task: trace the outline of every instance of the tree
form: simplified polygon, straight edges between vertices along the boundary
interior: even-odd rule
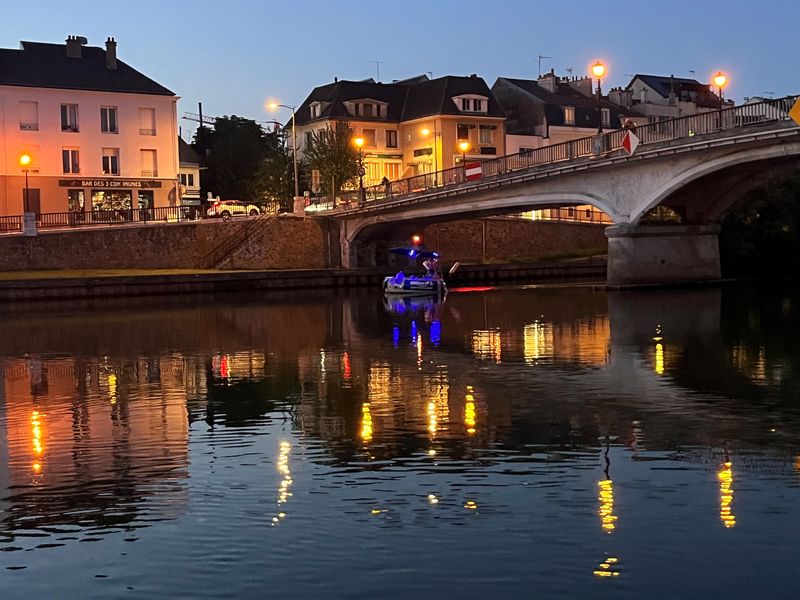
[[[358,175],[358,153],[354,147],[352,141],[354,132],[349,122],[341,121],[334,129],[329,126],[325,129],[311,133],[309,143],[305,153],[309,169],[319,169],[322,189],[325,193],[335,197],[343,188],[353,184]]]
[[[254,181],[265,160],[269,156],[271,146],[276,147],[276,142],[270,139],[270,135],[275,138],[278,134],[267,134],[261,126],[254,121],[235,116],[217,118],[213,132],[202,127],[203,135],[195,137],[195,147],[206,156],[207,168],[201,174],[203,192],[210,192],[223,198],[231,199],[258,200],[263,196],[254,192]],[[204,147],[200,148],[201,142]]]

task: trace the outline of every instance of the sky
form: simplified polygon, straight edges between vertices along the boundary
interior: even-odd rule
[[[490,85],[500,76],[536,78],[539,54],[543,73],[553,68],[558,75],[585,75],[594,61],[604,60],[609,72],[602,89],[626,85],[634,73],[693,77],[706,83],[717,70],[724,70],[731,80],[725,96],[741,101],[746,96],[786,95],[800,92],[800,55],[795,51],[800,33],[800,0],[754,0],[632,2],[512,0],[495,1],[477,0],[294,0],[229,0],[225,1],[141,0],[125,3],[105,0],[17,2],[3,2],[0,24],[0,48],[18,48],[20,40],[62,43],[69,34],[87,36],[90,45],[101,46],[109,35],[117,38],[119,58],[180,95],[179,114],[197,111],[197,102],[202,102],[205,116],[237,115],[258,120],[288,120],[288,112],[269,113],[264,106],[268,100],[299,106],[313,87],[341,79],[376,78],[377,60],[384,83],[428,72],[434,76],[479,74]],[[181,119],[185,138],[195,129],[191,121]]]

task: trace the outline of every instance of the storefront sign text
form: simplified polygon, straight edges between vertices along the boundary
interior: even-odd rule
[[[63,179],[59,180],[59,187],[75,187],[94,188],[99,189],[103,188],[116,189],[129,189],[158,188],[162,188],[162,182],[157,180],[137,180],[115,179]]]

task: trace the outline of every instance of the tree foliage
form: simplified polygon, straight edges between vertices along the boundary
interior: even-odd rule
[[[800,171],[789,177],[775,180],[752,191],[735,204],[723,221],[720,237],[720,249],[723,274],[727,276],[800,276],[800,265],[795,261],[786,261],[787,257],[798,256],[800,252]]]
[[[201,172],[201,186],[203,195],[208,192],[225,199],[238,199],[257,202],[276,199],[285,202],[293,195],[293,172],[291,154],[285,143],[284,136],[278,132],[268,132],[256,121],[235,116],[217,118],[213,130],[205,127],[198,128],[195,138],[194,145],[199,154],[206,157],[207,168]]]
[[[305,154],[309,169],[316,169],[320,171],[321,184],[324,194],[337,196],[343,188],[353,185],[358,176],[358,153],[352,143],[354,131],[348,122],[339,122],[335,128],[328,127],[323,130],[312,132]]]

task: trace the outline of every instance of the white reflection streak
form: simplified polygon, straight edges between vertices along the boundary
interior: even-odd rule
[[[279,448],[279,454],[276,467],[278,472],[283,476],[279,486],[277,503],[278,507],[278,512],[272,519],[272,524],[275,525],[285,518],[286,513],[281,510],[283,504],[285,504],[292,495],[289,489],[293,482],[289,466],[289,459],[291,448],[290,442],[282,441]]]

